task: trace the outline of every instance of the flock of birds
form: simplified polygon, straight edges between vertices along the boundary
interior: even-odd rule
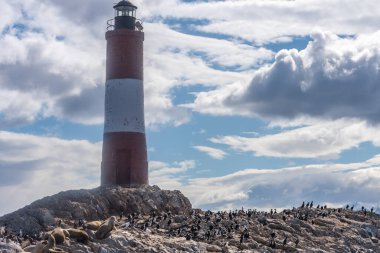
[[[285,222],[291,219],[297,219],[314,224],[314,219],[327,217],[333,213],[339,213],[343,211],[350,211],[354,212],[354,206],[348,205],[342,208],[329,208],[325,205],[320,205],[314,206],[313,201],[307,203],[303,202],[299,208],[285,209],[278,213],[276,209],[272,209],[268,212],[241,208],[240,210],[228,211],[220,211],[216,212],[194,209],[188,214],[177,215],[169,212],[161,212],[153,210],[147,215],[135,213],[125,214],[121,211],[118,217],[113,216],[104,221],[95,221],[87,222],[83,219],[73,222],[62,223],[62,220],[58,220],[55,228],[49,232],[42,231],[36,232],[31,235],[23,233],[22,229],[15,233],[7,229],[7,227],[0,227],[0,241],[12,241],[24,247],[31,245],[37,245],[41,249],[33,252],[42,253],[44,248],[54,249],[56,245],[74,239],[79,242],[83,243],[87,243],[92,240],[100,240],[109,237],[115,229],[120,229],[124,230],[133,229],[154,233],[170,237],[182,237],[191,240],[209,243],[215,240],[222,239],[238,239],[240,244],[247,242],[252,235],[250,228],[257,222],[261,226],[266,226],[268,223],[268,218],[275,219],[281,219]],[[267,237],[269,247],[275,248],[282,244],[283,247],[291,242],[296,248],[301,241],[296,234],[290,238],[286,234],[282,239],[275,230],[271,230]],[[374,212],[373,208],[367,210],[364,206],[358,212],[364,216]]]

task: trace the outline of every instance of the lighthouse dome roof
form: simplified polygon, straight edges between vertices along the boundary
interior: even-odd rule
[[[137,9],[137,6],[136,6],[129,1],[125,0],[123,0],[121,1],[114,6],[114,8],[123,7],[132,7],[136,9]]]

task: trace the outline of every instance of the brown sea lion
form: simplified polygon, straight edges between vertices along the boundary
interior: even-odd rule
[[[55,237],[53,235],[49,235],[51,236],[49,237],[47,245],[45,246],[42,252],[43,253],[67,253],[67,252],[61,249],[57,248],[56,249],[56,244]]]
[[[66,230],[69,234],[70,239],[76,239],[77,242],[83,243],[87,243],[89,239],[89,236],[85,231],[77,229],[68,229]]]
[[[84,225],[84,227],[91,230],[95,230],[95,231],[99,229],[99,227],[105,222],[101,221],[91,221],[93,222],[89,222]]]
[[[56,243],[55,238],[51,233],[48,238],[48,241],[43,241],[34,248],[33,253],[66,253],[68,252],[61,250],[63,249],[56,248]]]
[[[100,226],[98,230],[96,231],[95,235],[96,239],[104,239],[110,236],[111,235],[111,231],[115,228],[116,221],[116,217],[114,216],[112,216],[107,222]]]
[[[44,248],[48,243],[47,241],[41,241],[41,242],[37,244],[35,248],[33,249],[32,253],[42,253]]]
[[[60,244],[67,242],[67,237],[69,237],[69,233],[67,231],[60,228],[56,228],[46,234],[44,239],[47,240],[48,240],[49,236],[52,235],[53,235],[55,239],[55,243]]]

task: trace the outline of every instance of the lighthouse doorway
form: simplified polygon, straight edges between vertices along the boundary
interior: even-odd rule
[[[126,149],[121,149],[117,151],[116,174],[116,184],[121,185],[125,185],[130,183],[131,181],[131,151]]]

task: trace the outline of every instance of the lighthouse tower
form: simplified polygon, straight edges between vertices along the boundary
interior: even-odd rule
[[[106,80],[105,105],[105,115],[102,156],[101,173],[101,186],[115,185],[134,186],[148,184],[148,170],[144,115],[143,70],[143,45],[144,35],[141,24],[136,18],[136,9],[138,8],[128,1],[122,0],[113,7],[115,10],[115,18],[113,24],[108,23],[109,25],[105,36],[107,41]]]

